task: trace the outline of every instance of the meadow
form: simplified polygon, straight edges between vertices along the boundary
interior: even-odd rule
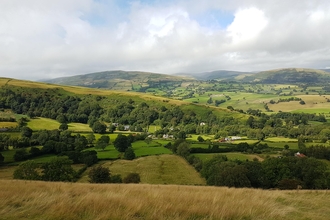
[[[98,165],[100,164],[104,167],[108,167],[112,175],[120,174],[123,178],[129,173],[134,172],[139,173],[141,179],[141,183],[156,184],[165,184],[188,185],[205,185],[205,181],[195,169],[187,163],[187,161],[180,157],[175,155],[156,155],[154,156],[142,157],[131,161],[129,160],[101,161]],[[87,169],[78,182],[88,182],[88,175],[89,169]]]
[[[324,204],[330,203],[329,191],[271,191],[255,189],[238,189],[222,187],[165,185],[131,184],[94,184],[78,183],[74,184],[68,183],[10,180],[0,180],[1,187],[0,196],[2,200],[0,207],[0,215],[2,219],[12,220],[21,219],[43,219],[58,220],[64,217],[68,220],[79,219],[83,220],[96,219],[102,220],[109,219],[151,219],[155,220],[222,219],[226,220],[235,219],[279,219],[284,220],[307,219],[326,220],[330,215],[330,207]]]

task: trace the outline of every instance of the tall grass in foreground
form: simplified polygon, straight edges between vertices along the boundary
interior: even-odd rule
[[[198,219],[328,219],[330,212],[329,204],[330,200],[329,194],[325,191],[267,191],[251,189],[242,189],[196,186],[158,185],[149,185],[143,184],[135,185],[113,184],[103,185],[99,184],[61,183],[26,181],[0,180],[1,187],[0,196],[0,219],[7,219],[100,219]]]

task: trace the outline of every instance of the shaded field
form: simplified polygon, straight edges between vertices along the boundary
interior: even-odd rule
[[[65,219],[69,220],[78,219],[84,220],[95,219],[103,220],[110,219],[153,219],[157,220],[216,219],[282,219],[286,220],[299,219],[311,219],[326,220],[330,215],[330,207],[324,204],[330,203],[330,197],[328,191],[269,191],[254,189],[239,189],[219,187],[194,186],[131,184],[103,184],[63,183],[28,181],[0,180],[1,187],[0,196],[2,200],[0,207],[0,215],[2,219],[12,220],[21,219],[44,219]]]
[[[174,155],[162,155],[158,156],[151,156],[139,158],[131,161],[125,160],[119,160],[106,162],[101,165],[110,169],[111,174],[119,174],[124,178],[128,173],[133,172],[139,173],[141,178],[141,183],[158,184],[168,184],[191,185],[205,185],[205,180],[201,178],[199,173],[182,158],[178,156]],[[81,180],[83,183],[88,181],[87,175],[87,170],[85,176]]]
[[[224,155],[230,160],[239,160],[244,161],[248,160],[251,161],[256,158],[260,161],[263,161],[263,159],[259,156],[255,154],[247,154],[232,152],[228,152],[230,153],[197,153],[192,155],[196,155],[194,156],[199,157],[203,162],[211,159],[217,155]]]

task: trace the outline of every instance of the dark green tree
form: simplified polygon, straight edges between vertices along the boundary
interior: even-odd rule
[[[126,149],[124,154],[124,158],[128,160],[132,160],[135,159],[136,156],[132,147],[130,147]]]
[[[88,144],[92,145],[96,139],[94,134],[92,133],[91,133],[87,135],[86,138],[88,142]]]
[[[28,159],[28,154],[25,148],[20,149],[16,150],[15,154],[14,155],[14,160],[17,161],[22,161]]]
[[[198,136],[197,140],[200,142],[204,142],[205,141],[203,137],[202,136]]]
[[[188,157],[190,153],[190,145],[186,142],[182,142],[178,147],[176,153],[180,156],[185,157],[183,158],[188,158]]]
[[[105,135],[102,136],[98,139],[95,147],[96,149],[100,149],[104,150],[106,147],[107,146],[109,145],[110,141],[110,137]]]
[[[59,127],[59,130],[63,131],[68,129],[68,124],[66,123],[61,123]]]
[[[46,181],[66,181],[70,182],[75,180],[76,173],[72,167],[71,168],[72,161],[65,157],[56,157],[49,162],[45,163],[42,165],[43,171],[42,179]]]
[[[131,146],[131,144],[128,140],[127,136],[120,134],[119,134],[113,143],[114,143],[114,147],[120,152],[125,152],[125,150]]]
[[[97,121],[93,124],[92,129],[94,133],[97,133],[102,134],[106,133],[106,130],[107,126],[105,124],[98,121]]]
[[[98,153],[94,150],[90,151],[82,151],[80,154],[80,156],[79,161],[83,163],[87,166],[90,166],[97,163],[98,161],[97,154]]]
[[[104,167],[100,166],[96,166],[91,169],[88,175],[89,179],[90,178],[89,182],[94,183],[110,183],[111,181],[111,176],[109,168]]]
[[[33,132],[32,129],[26,126],[25,126],[21,128],[21,133],[22,137],[25,137],[30,138],[31,137]]]
[[[4,162],[4,158],[5,159],[3,155],[0,153],[0,164],[1,166]]]
[[[38,164],[34,161],[32,160],[27,160],[29,161],[22,162],[19,166],[14,172],[13,177],[14,175],[14,179],[34,180],[40,180],[41,178],[41,177],[38,172],[38,168],[39,168]]]

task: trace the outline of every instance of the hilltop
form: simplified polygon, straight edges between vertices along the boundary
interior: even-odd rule
[[[46,82],[55,84],[66,85],[80,86],[94,88],[99,88],[113,90],[138,91],[140,91],[147,87],[156,87],[160,85],[165,86],[166,84],[180,86],[184,82],[193,80],[192,78],[175,76],[171,75],[162,74],[146,72],[132,71],[125,71],[117,70],[115,71],[108,71],[92,73],[87,74],[68,77],[64,77],[44,81]]]
[[[195,79],[202,80],[217,80],[221,81],[225,80],[228,81],[232,80],[233,81],[246,76],[246,75],[250,75],[253,73],[247,72],[234,71],[224,70],[218,70],[214,71],[198,73],[186,73],[176,74],[179,75],[191,77],[194,77]]]
[[[300,83],[317,84],[330,83],[330,73],[323,70],[312,69],[298,68],[286,68],[284,69],[278,69],[274,70],[264,71],[258,73],[243,77],[242,80],[244,82],[255,82],[269,84],[296,84]]]

